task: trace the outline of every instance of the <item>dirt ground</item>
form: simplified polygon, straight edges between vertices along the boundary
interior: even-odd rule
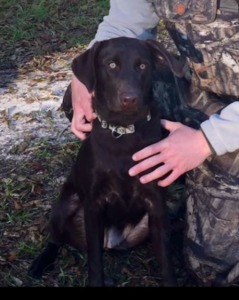
[[[65,53],[56,53],[50,56],[41,57],[44,67],[32,67],[29,72],[25,69],[19,70],[5,70],[0,73],[1,86],[0,91],[1,104],[0,113],[0,164],[1,168],[0,177],[0,233],[1,237],[0,258],[0,286],[30,286],[34,285],[27,276],[28,265],[41,248],[44,238],[47,234],[44,230],[52,202],[57,198],[58,190],[68,171],[76,151],[80,144],[69,131],[69,124],[60,109],[63,93],[71,78],[70,63],[76,53],[75,49]],[[49,282],[45,285],[57,285]],[[41,282],[35,285],[43,285]]]

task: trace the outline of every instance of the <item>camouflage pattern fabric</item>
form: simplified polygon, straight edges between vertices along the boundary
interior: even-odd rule
[[[198,86],[207,91],[213,92],[219,95],[228,95],[238,97],[239,67],[239,7],[236,0],[221,0],[223,6],[217,9],[219,1],[215,0],[202,0],[198,1],[194,0],[156,0],[154,1],[148,1],[153,4],[158,15],[166,21],[166,25],[180,53],[187,58]]]
[[[188,21],[192,21],[195,23],[206,23],[213,22],[215,19],[217,11],[217,0],[202,0],[198,1],[194,0],[168,0],[170,1],[164,0],[156,0],[150,1],[154,6],[156,11],[161,18],[175,22],[177,22],[180,20]]]
[[[239,151],[219,156],[213,156],[208,159],[199,167],[187,173],[186,178],[186,194],[187,202],[186,219],[187,229],[185,233],[185,256],[189,267],[200,281],[202,283],[206,285],[229,285],[235,281],[239,281],[239,180]],[[202,110],[209,116],[213,113],[219,112],[226,104],[236,100],[232,97],[219,97],[213,94],[200,91],[192,84],[192,91],[190,99],[193,104],[194,109]]]
[[[213,92],[219,95],[228,95],[238,97],[239,67],[239,14],[230,18],[226,13],[221,13],[214,22],[206,25],[202,24],[182,23],[177,24],[169,22],[166,23],[169,31],[178,46],[179,51],[188,58],[188,62],[193,73],[195,84],[205,91]]]
[[[230,165],[233,168],[236,164],[238,169],[239,152],[230,157],[232,155],[225,155],[221,157],[219,162],[214,159],[206,161],[205,163],[187,174],[186,182],[187,204],[187,211],[186,220],[187,226],[185,242],[185,253],[188,266],[202,283],[208,285],[213,284],[224,285],[231,284],[234,280],[238,280],[239,270],[232,269],[239,263],[239,192],[239,175],[234,176],[227,172],[226,165]],[[227,164],[223,164],[224,160]]]
[[[198,129],[200,123],[212,114],[218,112],[232,101],[239,101],[239,15],[238,10],[215,10],[218,2],[209,0],[195,1],[158,0],[152,1],[159,16],[166,19],[166,26],[180,53],[187,58],[191,71],[191,90],[187,93],[182,79],[175,79],[180,97],[173,93],[172,80],[162,82],[162,77],[155,80],[154,87],[154,96],[162,112],[162,116],[171,120],[178,121]],[[204,285],[229,285],[233,282],[239,281],[239,151],[221,156],[213,156],[208,159],[199,167],[187,173],[186,178],[186,190],[187,198],[185,244],[185,257],[189,268],[199,281]],[[177,6],[179,2],[186,7],[185,11],[181,8],[181,15],[177,13]],[[198,9],[204,17],[195,19]],[[194,4],[201,2],[201,9]]]

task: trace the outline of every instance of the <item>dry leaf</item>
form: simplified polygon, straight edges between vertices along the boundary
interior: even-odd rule
[[[22,205],[21,205],[16,201],[14,201],[14,206],[15,210],[19,210],[22,209]]]

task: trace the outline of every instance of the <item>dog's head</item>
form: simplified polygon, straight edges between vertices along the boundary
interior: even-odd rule
[[[166,62],[173,72],[178,76],[182,69],[178,61],[163,48],[159,43],[152,40],[142,41],[132,38],[121,37],[94,43],[92,48],[88,50],[74,59],[72,65],[72,69],[77,78],[84,83],[90,92],[94,91],[93,107],[99,115],[107,121],[112,122],[117,122],[117,118],[121,120],[123,114],[125,122],[131,123],[147,115],[152,98],[152,91],[153,73],[157,66],[162,65],[162,59]]]

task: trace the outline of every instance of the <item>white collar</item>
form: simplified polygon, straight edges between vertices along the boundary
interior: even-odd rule
[[[135,125],[133,124],[131,124],[125,127],[121,126],[117,126],[110,124],[107,123],[107,121],[101,119],[101,118],[97,113],[97,117],[100,123],[102,128],[111,130],[112,134],[112,135],[114,138],[118,138],[125,134],[131,134],[135,132]],[[147,121],[149,121],[151,120],[151,116],[150,111],[147,116]]]

